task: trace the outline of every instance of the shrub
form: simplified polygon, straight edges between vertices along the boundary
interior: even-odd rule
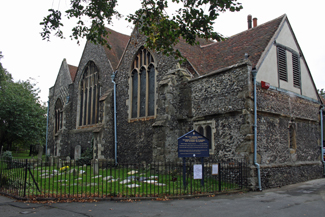
[[[4,160],[9,161],[13,160],[12,159],[12,152],[10,151],[6,151],[4,152],[3,152],[1,156]]]

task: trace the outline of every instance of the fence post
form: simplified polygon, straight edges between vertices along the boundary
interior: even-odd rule
[[[218,172],[219,176],[218,174],[219,178],[218,176],[219,180],[219,184],[218,182],[219,186],[219,192],[221,192],[221,163],[217,163],[219,164],[218,168]]]
[[[0,155],[0,187],[2,187],[2,180],[1,182],[2,178],[3,164],[3,160],[1,156],[3,155]]]
[[[243,165],[241,161],[239,164],[239,166],[240,170],[239,168],[240,173],[239,171],[240,175],[239,173],[240,177],[240,187],[242,190],[243,186],[243,176],[242,169]]]
[[[186,164],[185,166],[186,162],[185,157],[183,157],[183,179],[184,191],[186,188]]]
[[[201,157],[202,171],[202,175],[201,184],[203,188],[204,186],[204,157]]]
[[[25,163],[26,161],[25,166],[25,175],[24,190],[24,198],[26,196],[26,192],[27,178],[27,172],[28,162],[26,158]]]

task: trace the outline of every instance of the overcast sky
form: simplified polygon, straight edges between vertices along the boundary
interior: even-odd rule
[[[85,44],[85,40],[81,41],[81,45],[77,45],[76,41],[71,41],[69,37],[70,30],[74,23],[71,21],[64,23],[67,31],[65,40],[52,37],[50,42],[44,41],[40,37],[41,27],[39,24],[48,13],[49,8],[64,10],[68,8],[70,0],[0,0],[0,50],[4,56],[1,61],[3,65],[13,76],[14,80],[27,80],[29,77],[34,79],[41,91],[40,95],[43,102],[47,102],[48,96],[49,88],[53,86],[62,61],[66,57],[68,64],[78,66]],[[231,36],[247,29],[247,15],[250,14],[254,17],[258,17],[258,24],[261,24],[285,14],[287,14],[296,37],[304,55],[316,85],[318,89],[325,88],[325,78],[323,74],[325,70],[325,45],[324,40],[325,30],[323,22],[325,21],[325,0],[316,0],[308,2],[301,0],[237,0],[243,4],[244,9],[239,12],[227,12],[220,15],[215,25],[215,31],[219,32],[226,36]],[[125,15],[133,12],[140,7],[140,0],[119,0],[119,8],[121,13]],[[132,25],[122,19],[119,21],[115,21],[114,26],[106,26],[119,32],[130,35],[132,29]]]

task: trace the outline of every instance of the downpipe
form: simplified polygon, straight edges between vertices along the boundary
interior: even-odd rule
[[[323,139],[324,139],[323,135],[324,137],[323,132],[323,113],[324,105],[321,105],[320,112],[321,132],[321,156],[323,164],[324,170],[323,174],[325,177],[325,165],[324,154]]]
[[[261,183],[260,166],[257,162],[257,106],[256,89],[256,79],[257,71],[254,67],[251,72],[252,72],[254,88],[254,165],[255,165],[257,169],[258,181],[258,185],[259,191],[262,191]]]
[[[114,85],[114,130],[115,146],[115,165],[116,167],[118,163],[117,160],[117,122],[116,118],[117,120],[116,113],[117,115],[116,108],[116,86],[115,77],[118,71],[116,71],[111,75],[112,81],[112,82]]]

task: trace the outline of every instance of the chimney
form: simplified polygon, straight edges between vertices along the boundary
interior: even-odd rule
[[[253,18],[253,27],[256,27],[257,25],[257,18]]]
[[[248,25],[248,29],[251,29],[252,27],[252,15],[248,15],[247,18]]]

